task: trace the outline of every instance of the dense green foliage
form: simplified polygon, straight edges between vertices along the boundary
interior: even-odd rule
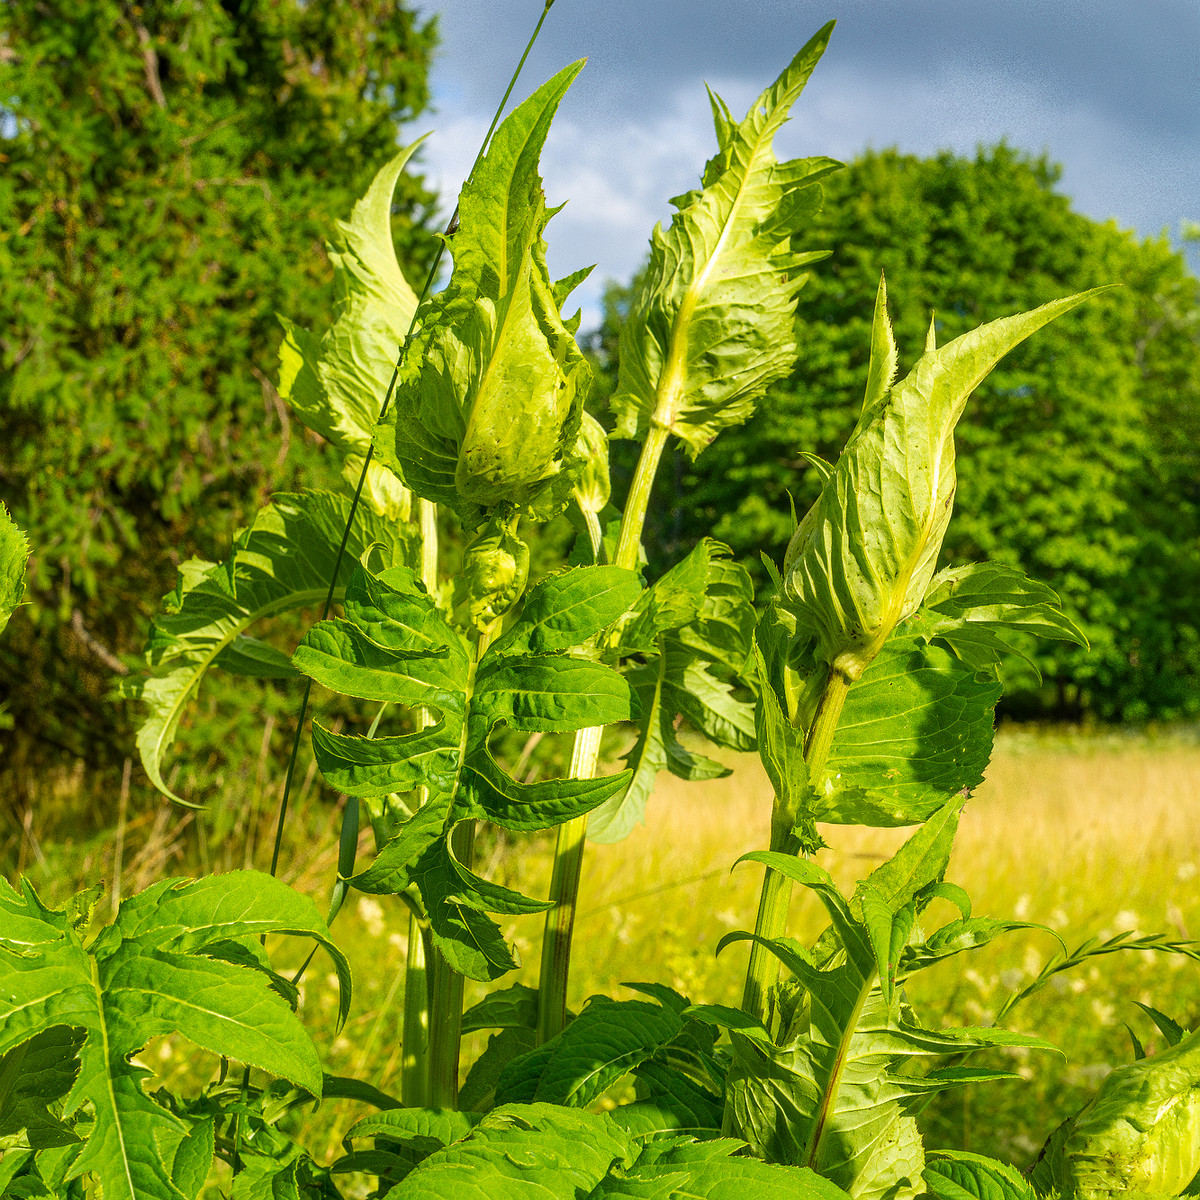
[[[1058,169],[1000,146],[968,160],[947,153],[925,160],[890,152],[870,152],[823,181],[824,208],[813,216],[811,244],[831,248],[799,297],[796,338],[803,351],[788,383],[775,386],[747,424],[721,437],[690,467],[683,458],[661,471],[648,541],[653,558],[662,561],[707,533],[726,541],[763,584],[759,551],[778,558],[792,533],[788,495],[803,514],[822,483],[801,452],[833,458],[854,425],[861,402],[872,301],[883,269],[892,295],[902,365],[907,366],[922,343],[933,310],[939,343],[989,319],[1036,307],[1058,295],[1114,281],[1123,285],[1064,327],[1052,327],[1013,354],[977,389],[959,427],[959,512],[944,545],[945,559],[954,565],[990,557],[1022,568],[1051,585],[1090,638],[1090,652],[1055,642],[1034,654],[1047,683],[1039,695],[1035,673],[1012,661],[1006,677],[1023,710],[1116,718],[1173,717],[1200,711],[1200,629],[1191,600],[1200,581],[1200,293],[1182,258],[1162,240],[1146,242],[1077,214],[1055,189]],[[629,290],[613,287],[597,348],[612,370]]]
[[[426,74],[437,31],[409,10],[381,0],[313,4],[240,0],[124,5],[114,0],[16,1],[0,6],[0,108],[6,113],[0,147],[0,428],[0,494],[34,545],[26,608],[17,616],[0,659],[0,695],[23,714],[6,766],[23,771],[84,756],[94,765],[121,759],[131,748],[126,715],[102,701],[123,656],[141,648],[150,614],[182,560],[226,557],[231,533],[274,491],[331,477],[317,438],[293,427],[274,387],[279,311],[308,326],[329,309],[332,295],[322,243],[395,146],[396,125],[427,106]],[[403,176],[395,197],[394,230],[403,258],[418,270],[431,251],[423,225],[432,197],[414,176]]]
[[[1200,958],[1200,944],[1124,933],[1057,954],[980,1026],[923,1020],[905,985],[915,974],[1030,923],[974,916],[968,892],[946,879],[961,813],[989,758],[1002,661],[1029,636],[1085,643],[1053,591],[1002,560],[936,570],[955,504],[957,430],[971,397],[1006,354],[1055,321],[1069,327],[1105,300],[1099,287],[971,328],[940,345],[934,328],[905,374],[881,282],[868,332],[862,411],[834,463],[809,455],[821,490],[792,535],[760,614],[746,571],[709,537],[654,581],[643,579],[641,545],[655,475],[672,438],[692,451],[743,420],[801,350],[783,336],[810,252],[798,252],[826,161],[776,162],[771,141],[829,41],[831,23],[806,44],[740,123],[713,97],[718,151],[664,233],[631,300],[614,411],[641,448],[623,513],[606,507],[607,439],[582,413],[588,367],[559,308],[578,276],[552,285],[544,267],[546,212],[537,164],[555,109],[581,64],[567,67],[512,111],[476,160],[447,243],[456,262],[446,290],[419,299],[401,274],[392,245],[391,194],[410,149],[384,164],[331,245],[340,293],[321,333],[287,322],[280,389],[310,428],[325,431],[359,490],[282,494],[259,511],[225,563],[184,562],[132,692],[147,702],[139,749],[155,786],[184,711],[209,673],[296,680],[379,707],[365,735],[312,722],[313,755],[327,783],[346,794],[328,917],[276,876],[295,757],[289,764],[270,869],[157,881],[97,917],[98,885],[55,910],[27,882],[0,882],[0,1196],[194,1200],[228,1179],[230,1199],[337,1200],[375,1178],[370,1197],[723,1200],[735,1195],[822,1200],[1098,1200],[1191,1194],[1200,1164],[1200,1066],[1193,1034],[1144,1004],[1170,1049],[1125,1067],[1051,1137],[1027,1180],[1005,1163],[928,1145],[919,1110],[931,1096],[1015,1077],[1006,1067],[966,1064],[978,1050],[1054,1050],[1043,1038],[1008,1028],[1009,1011],[1070,968],[1128,947]],[[593,809],[606,839],[631,832],[662,769],[695,780],[730,769],[687,750],[675,730],[683,715],[721,748],[757,748],[772,794],[769,846],[739,859],[765,868],[754,929],[725,935],[752,946],[740,1008],[697,1003],[661,981],[629,984],[638,1000],[592,997],[569,1022],[565,1004],[584,838]],[[408,914],[400,1100],[363,1079],[331,1077],[297,1010],[309,958],[288,978],[272,964],[273,935],[303,935],[334,958],[337,1036],[350,1014],[349,966],[328,932],[351,888],[385,898]],[[485,822],[515,834],[558,829],[548,898],[526,896],[475,871],[476,831]],[[901,846],[847,894],[816,859],[840,825],[915,827]],[[465,978],[493,982],[519,966],[515,944],[490,916],[546,913],[540,986],[495,989],[464,1013]],[[219,1072],[198,1088],[148,1088],[150,1039],[179,1035],[222,1060]],[[288,1114],[329,1097],[355,1100],[378,1110],[345,1130],[342,1155],[301,1137]],[[585,532],[568,560],[530,580],[529,531],[572,505]],[[0,612],[21,600],[27,544],[6,516],[0,523]],[[260,623],[315,607],[325,585],[324,609],[290,655],[253,635]],[[830,923],[809,945],[787,936],[793,885],[816,895]],[[601,769],[604,728],[633,722],[639,731],[625,772]],[[469,540],[441,571],[436,506],[456,512]],[[574,735],[569,771],[553,753],[523,772],[542,735]],[[463,1031],[498,1030],[463,1080]],[[395,341],[405,344],[387,392],[398,418],[373,417]],[[376,834],[373,862],[358,865],[360,807]]]

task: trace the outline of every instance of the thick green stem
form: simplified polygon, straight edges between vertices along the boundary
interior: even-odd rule
[[[431,1021],[429,1043],[429,1082],[431,1107],[456,1110],[458,1106],[459,1069],[464,991],[464,977],[452,969],[441,953],[435,950],[432,962],[430,995]],[[455,827],[451,841],[454,857],[468,869],[472,867],[475,836],[475,821],[466,821]]]
[[[415,912],[410,912],[406,963],[402,1036],[401,1097],[405,1107],[424,1107],[430,1103],[429,1047],[430,1033],[430,975],[428,964],[434,957],[426,943],[429,936],[427,927]],[[418,502],[418,523],[421,539],[421,558],[420,577],[431,594],[436,587],[439,550],[436,505],[421,498]],[[417,726],[424,728],[434,723],[435,717],[425,707],[417,710]],[[424,803],[426,789],[419,788],[417,802]]]
[[[585,814],[559,826],[550,895],[559,902],[547,914],[541,964],[538,1017],[538,1040],[542,1043],[560,1032],[565,1024],[569,969],[574,919],[580,881],[587,825]],[[593,774],[598,758],[602,728],[596,727],[580,731],[576,738],[571,769],[572,778],[586,778]]]
[[[667,426],[652,422],[642,448],[625,506],[615,558],[615,565],[630,570],[636,570],[639,560],[640,543],[654,479],[669,435]]]
[[[434,948],[430,965],[430,1029],[428,1059],[430,1104],[438,1108],[457,1109],[461,1032],[465,978],[449,966],[442,954]],[[469,871],[473,864],[476,826],[474,819],[457,824],[451,835],[451,853]],[[498,624],[496,622],[479,632],[468,687],[468,698],[473,690],[476,665],[483,659]]]
[[[585,815],[559,825],[549,897],[555,904],[547,913],[540,965],[538,1010],[538,1043],[556,1036],[565,1026],[571,947],[588,820]],[[614,565],[633,571],[638,565],[641,540],[653,482],[669,433],[666,426],[653,421],[641,452],[624,511]],[[603,728],[580,729],[575,738],[571,770],[572,778],[593,778],[598,766]]]
[[[756,939],[752,946],[742,1005],[744,1011],[765,1023],[767,1016],[767,998],[778,977],[779,961],[763,943],[785,936],[793,882],[774,870],[766,869],[764,877],[755,929]],[[815,778],[824,766],[851,682],[845,675],[835,670],[831,675],[820,700],[806,740],[804,755],[810,778]],[[792,831],[793,814],[782,814],[777,810],[772,820],[771,850],[796,854],[800,845]]]
[[[410,914],[404,988],[404,1007],[402,1033],[401,1097],[404,1107],[425,1107],[429,1105],[429,1021],[430,1007],[425,934],[421,923],[415,914]]]

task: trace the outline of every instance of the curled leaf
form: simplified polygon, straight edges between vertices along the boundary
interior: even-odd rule
[[[1100,289],[1057,300],[1030,312],[991,322],[923,355],[907,378],[886,388],[895,355],[886,310],[886,292],[881,281],[875,316],[868,390],[861,417],[822,492],[793,535],[784,563],[784,596],[800,627],[815,637],[817,658],[852,680],[858,679],[899,623],[917,611],[929,589],[951,514],[956,484],[954,432],[969,397],[1003,355],[1042,326],[1085,301]]]
[[[418,300],[398,265],[391,230],[391,204],[396,182],[420,141],[400,150],[376,175],[365,195],[357,202],[348,221],[339,221],[327,247],[333,267],[337,295],[332,326],[318,337],[280,316],[285,335],[280,348],[279,394],[306,425],[333,444],[345,459],[345,476],[356,485],[394,369],[398,350],[409,330]],[[399,521],[409,519],[410,497],[392,473],[372,461],[362,493],[374,511]]]
[[[450,242],[455,267],[447,289],[427,302],[418,315],[421,329],[412,346],[411,364],[398,383],[395,406],[377,433],[377,453],[419,496],[452,507],[469,527],[477,526],[489,512],[503,505],[547,517],[565,508],[574,482],[568,461],[578,434],[591,371],[559,311],[569,282],[559,289],[549,280],[542,234],[553,213],[546,208],[537,161],[558,104],[583,64],[567,66],[506,118],[460,196],[459,225]]]
[[[651,258],[621,334],[619,383],[611,406],[618,419],[617,437],[642,437],[652,425],[667,428],[682,440],[693,458],[723,429],[746,420],[769,383],[786,375],[795,361],[794,314],[795,296],[807,277],[801,267],[826,255],[793,251],[791,241],[821,202],[817,180],[842,165],[824,157],[777,162],[772,143],[823,53],[833,27],[830,22],[804,46],[772,86],[757,99],[742,122],[736,123],[720,98],[710,93],[719,151],[706,165],[701,188],[673,200],[678,210],[668,231],[656,228],[651,240]]]

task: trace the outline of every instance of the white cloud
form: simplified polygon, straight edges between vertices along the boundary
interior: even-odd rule
[[[627,281],[645,257],[653,224],[670,218],[669,198],[697,185],[704,163],[716,148],[706,96],[702,89],[680,89],[662,114],[643,124],[629,119],[618,123],[588,125],[578,119],[560,119],[552,128],[540,162],[549,205],[567,204],[547,228],[549,268],[556,277],[594,263],[597,268],[574,295],[570,305],[583,307],[583,329],[595,328],[600,318],[600,296],[607,279]],[[425,142],[424,168],[428,182],[442,193],[447,214],[487,127],[487,120],[464,116],[452,117]]]
[[[776,142],[779,156],[826,155],[849,160],[871,144],[925,156],[945,148],[965,155],[1004,139],[1021,150],[1047,154],[1065,167],[1061,187],[1083,213],[1153,237],[1166,225],[1175,236],[1182,216],[1200,216],[1196,158],[1186,143],[1168,136],[1148,140],[1137,123],[1126,123],[1100,93],[1081,90],[1067,97],[1053,80],[1037,77],[1005,58],[950,57],[932,69],[913,71],[900,61],[890,69],[830,56],[822,63]],[[589,108],[567,98],[541,159],[549,204],[568,203],[548,229],[551,272],[557,276],[596,262],[594,275],[577,290],[573,303],[583,305],[585,331],[599,324],[601,293],[606,279],[627,280],[644,259],[654,222],[670,220],[669,198],[694,186],[715,145],[706,93],[700,78],[677,82],[664,93],[661,80]],[[430,182],[443,193],[448,211],[488,124],[486,118],[462,111],[463,92],[447,84],[438,89],[444,119],[427,144],[424,160]],[[767,81],[746,74],[711,81],[739,117]],[[1187,197],[1193,198],[1193,211],[1177,211]]]

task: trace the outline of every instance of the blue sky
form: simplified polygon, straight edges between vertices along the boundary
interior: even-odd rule
[[[1200,0],[784,0],[556,0],[514,96],[519,99],[563,65],[586,55],[587,66],[565,99],[541,162],[549,203],[569,202],[548,228],[551,272],[559,275],[593,262],[598,268],[574,296],[584,309],[584,329],[597,323],[599,294],[605,278],[627,279],[642,260],[654,221],[670,219],[667,199],[692,187],[715,146],[704,83],[713,85],[739,117],[807,39],[831,17],[838,22],[827,52],[776,144],[780,157],[823,153],[846,160],[870,145],[926,155],[947,148],[964,154],[1001,139],[1036,154],[1045,151],[1065,168],[1060,186],[1078,211],[1148,237],[1165,230],[1177,241],[1181,219],[1200,219]],[[437,112],[414,123],[405,136],[434,129],[423,158],[424,172],[451,204],[521,50],[541,11],[543,0],[419,0],[422,13],[439,13],[442,42],[432,79]]]

